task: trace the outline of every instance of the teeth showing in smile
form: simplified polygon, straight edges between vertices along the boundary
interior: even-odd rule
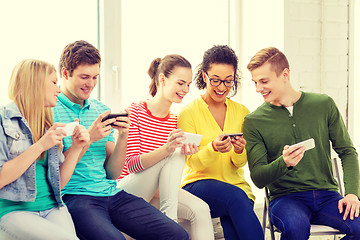
[[[269,94],[271,92],[268,92],[264,93],[260,93],[264,96],[265,96]]]
[[[218,92],[216,91],[214,92],[218,95],[223,95],[227,92]]]
[[[182,98],[186,95],[185,94],[181,94],[177,93],[178,96]]]

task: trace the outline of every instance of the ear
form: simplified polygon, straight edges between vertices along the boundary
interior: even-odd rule
[[[67,80],[68,80],[68,76],[69,78],[68,73],[68,72],[64,66],[61,70],[61,78],[63,78]]]
[[[207,83],[207,79],[208,80],[204,71],[202,71],[202,77],[205,83],[206,81]]]
[[[290,70],[287,68],[285,68],[281,74],[283,76],[284,80],[289,80],[290,74]]]
[[[165,75],[162,73],[160,73],[158,77],[159,83],[162,87],[163,86],[165,85]]]

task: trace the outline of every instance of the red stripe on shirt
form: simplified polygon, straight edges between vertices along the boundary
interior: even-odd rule
[[[144,170],[141,163],[140,158],[142,154],[152,151],[164,145],[167,141],[168,135],[172,130],[177,128],[177,116],[170,112],[168,116],[164,118],[160,118],[152,116],[150,111],[147,108],[146,102],[143,101],[138,103],[132,103],[129,109],[131,113],[130,118],[131,123],[130,125],[126,156],[126,162],[122,173],[120,179],[131,173],[135,173]]]

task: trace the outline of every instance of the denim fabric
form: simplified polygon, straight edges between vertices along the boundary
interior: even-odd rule
[[[79,240],[76,236],[75,229],[70,215],[66,207],[56,207],[42,211],[14,211],[3,216],[0,220],[0,240],[50,240],[54,239],[69,240]]]
[[[309,191],[294,193],[275,198],[270,203],[270,210],[271,220],[276,227],[282,232],[281,237],[282,240],[304,240],[309,238],[310,234],[310,224],[326,225],[339,230],[347,236],[342,239],[354,239],[360,240],[360,219],[356,218],[350,221],[349,216],[344,222],[343,218],[343,214],[339,214],[338,205],[339,200],[343,198],[338,192],[322,190],[320,191]]]
[[[18,156],[33,144],[33,137],[29,126],[27,122],[20,112],[16,104],[12,102],[6,106],[0,108],[0,170],[4,163]],[[35,168],[36,162],[34,162],[24,173],[23,175],[13,182],[0,189],[0,198],[16,201],[34,201],[36,196],[36,185]],[[60,177],[59,166],[64,161],[64,157],[61,151],[59,151],[57,145],[48,150],[48,169],[49,181],[55,195],[56,200],[61,207],[62,203],[60,192]]]
[[[147,239],[166,240],[177,239],[181,240],[190,238],[184,229],[174,221],[167,217],[162,213],[143,199],[129,194],[124,191],[121,191],[115,195],[109,197],[82,195],[74,195],[66,194],[63,198],[73,219],[77,233],[77,236],[81,239],[91,240],[108,239],[125,239],[121,231],[136,239]]]
[[[240,188],[231,184],[212,179],[208,179],[206,180],[201,180],[185,185],[183,188],[204,201],[208,204],[213,218],[220,217],[222,227],[223,227],[225,239],[234,240],[240,239],[251,240],[259,240],[264,239],[264,236],[261,225],[253,209],[253,201],[249,199],[245,192]]]

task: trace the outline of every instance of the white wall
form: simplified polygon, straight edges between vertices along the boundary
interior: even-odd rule
[[[0,83],[0,105],[4,105],[9,101],[7,92],[8,84],[12,70],[17,63],[26,58],[37,58],[52,63],[57,68],[60,55],[65,45],[76,40],[86,40],[97,46],[97,0],[78,0],[74,1],[70,0],[30,0],[13,0],[11,1],[0,1],[0,27],[1,31],[0,44],[1,48],[0,69],[1,74]],[[97,97],[97,90],[94,90],[94,97]]]
[[[240,39],[241,48],[239,52],[240,62],[240,66],[243,74],[241,88],[236,97],[238,100],[252,111],[262,104],[263,100],[262,96],[255,91],[255,87],[251,79],[250,73],[246,67],[252,56],[261,49],[272,46],[284,52],[284,37],[285,33],[284,28],[284,1],[282,0],[273,1],[263,0],[259,0],[247,1],[242,1],[241,11],[242,15],[241,20],[241,27],[240,27],[242,35]],[[248,165],[245,165],[244,170],[246,179],[252,187],[253,192],[256,197],[256,203],[262,205],[264,198],[264,190],[256,187],[251,180]]]
[[[305,91],[325,93],[333,97],[346,121],[347,96],[348,74],[348,47],[349,43],[348,39],[348,14],[347,1],[341,0],[309,0],[303,1],[291,0],[285,2],[285,16],[286,20],[285,29],[285,50],[290,62],[291,74],[291,79],[298,88]]]
[[[243,75],[241,91],[239,93],[239,101],[249,108],[251,112],[256,109],[259,105],[263,103],[263,99],[261,95],[256,93],[254,85],[251,79],[251,76],[246,67],[252,56],[261,49],[272,46],[277,48],[282,51],[284,51],[284,0],[271,1],[265,0],[243,0],[241,12],[242,13],[241,24],[238,29],[241,30],[242,35],[240,40],[241,42],[241,49],[239,53],[241,67]]]
[[[349,108],[348,112],[349,120],[349,130],[352,137],[354,141],[354,144],[358,151],[360,150],[360,110],[360,70],[360,44],[360,2],[357,0],[350,0],[350,21],[349,32],[350,36],[349,53],[350,58],[349,61],[349,73],[350,77],[349,86]]]
[[[201,62],[204,51],[216,44],[228,44],[228,1],[208,0],[185,0],[178,2],[163,0],[142,0],[122,1],[110,0],[112,1],[101,1],[104,5],[104,13],[106,18],[101,26],[105,26],[104,31],[105,33],[103,43],[108,44],[104,49],[109,48],[105,53],[105,79],[103,100],[115,111],[122,110],[131,103],[147,98],[150,81],[147,71],[152,60],[158,57],[163,57],[168,54],[179,54],[190,60],[195,74],[197,64]],[[181,105],[173,104],[173,111],[177,112],[182,106],[199,96],[200,92],[193,82],[190,92],[184,99]],[[114,83],[116,79],[115,74],[112,70],[112,66],[118,66],[118,82]],[[119,86],[119,91],[115,91],[115,85]],[[119,40],[114,44],[113,37]],[[106,29],[111,24],[111,28]]]

